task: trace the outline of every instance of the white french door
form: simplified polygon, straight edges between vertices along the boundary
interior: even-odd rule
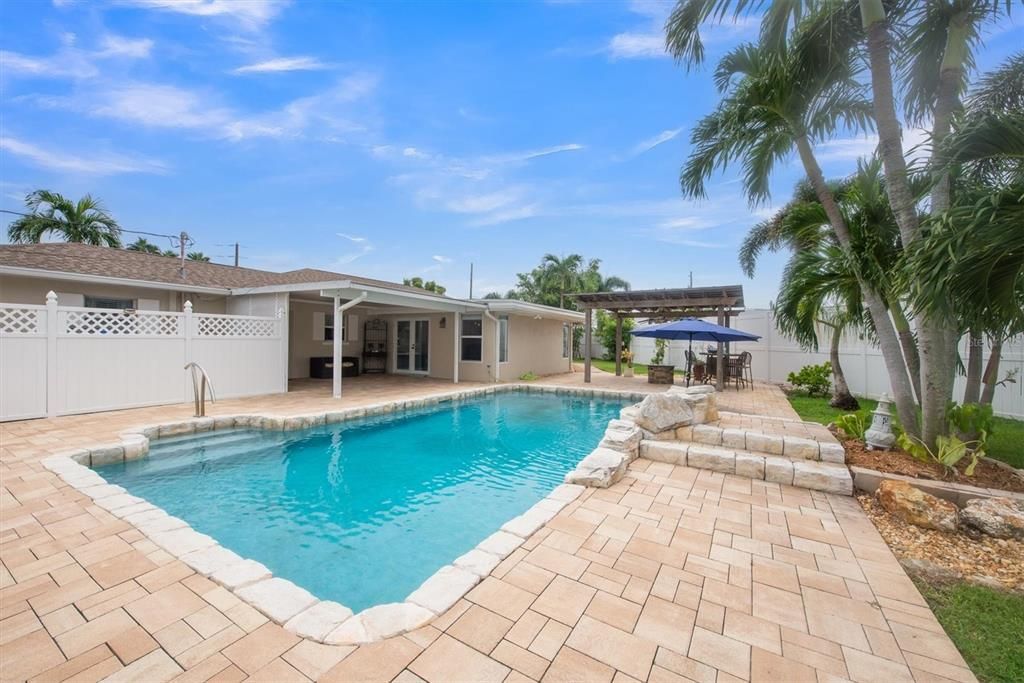
[[[420,319],[416,320],[397,320],[395,359],[395,372],[400,373],[423,374],[429,373],[429,320]]]

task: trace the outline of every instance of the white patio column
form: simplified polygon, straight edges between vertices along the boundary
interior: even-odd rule
[[[340,297],[334,295],[333,302],[334,331],[333,336],[333,366],[332,370],[333,384],[333,398],[338,399],[342,398],[342,352],[343,320],[344,316],[340,306]]]
[[[584,383],[591,383],[591,356],[592,334],[592,308],[585,308],[584,351]]]
[[[461,328],[461,314],[458,312],[453,312],[453,319],[453,383],[459,383],[460,348]]]

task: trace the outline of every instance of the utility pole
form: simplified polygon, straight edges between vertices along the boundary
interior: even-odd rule
[[[188,233],[182,230],[179,235],[179,248],[181,264],[180,269],[180,274],[183,280],[185,276],[186,254],[187,242],[189,238]]]
[[[689,273],[689,287],[693,289],[693,274],[691,270]]]
[[[473,270],[473,263],[471,262],[470,266],[469,289],[469,299],[473,299],[473,279],[474,275]]]
[[[234,266],[237,268],[239,265],[239,245],[238,241],[234,245]]]

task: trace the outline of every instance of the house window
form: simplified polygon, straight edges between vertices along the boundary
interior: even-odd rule
[[[313,339],[316,341],[333,342],[335,330],[335,317],[333,313],[313,312]],[[341,333],[343,342],[348,341],[349,325],[344,325]]]
[[[499,362],[504,363],[508,363],[508,346],[509,342],[508,338],[509,320],[507,315],[498,317],[499,325]]]
[[[568,324],[563,324],[562,335],[562,358],[569,358],[571,346],[571,326]]]
[[[463,316],[461,324],[461,353],[460,357],[462,361],[479,362],[482,360],[482,337],[483,325],[481,316]]]
[[[131,299],[124,299],[104,297],[95,297],[86,295],[84,298],[84,306],[88,308],[97,308],[122,310],[135,308],[135,301]]]
[[[330,313],[324,315],[324,324],[323,337],[324,341],[333,341],[334,337],[334,315]]]

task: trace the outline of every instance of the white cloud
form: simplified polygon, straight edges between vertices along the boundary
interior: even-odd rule
[[[0,51],[0,72],[6,77],[23,77],[84,79],[93,78],[100,74],[95,60],[120,58],[125,59],[138,59],[148,57],[154,44],[153,40],[128,38],[112,34],[104,34],[95,50],[84,50],[76,46],[77,36],[73,33],[66,33],[61,36],[62,46],[55,54],[47,56],[33,56],[10,51]]]
[[[680,134],[683,129],[682,127],[679,128],[666,130],[652,137],[638,143],[631,149],[631,156],[638,156],[664,143],[672,140]]]
[[[649,58],[660,58],[668,56],[665,47],[665,37],[660,33],[647,33],[625,32],[613,36],[608,45],[608,53],[613,60],[624,59]]]
[[[100,50],[93,54],[99,58],[123,57],[139,59],[148,58],[155,42],[150,39],[132,39],[111,34],[107,34],[102,37]]]
[[[305,56],[297,57],[283,57],[271,59],[240,67],[233,70],[233,74],[264,73],[322,70],[330,67],[326,64],[313,57]]]
[[[436,262],[442,264],[448,264],[453,262],[452,258],[441,255],[435,255],[431,258]]]
[[[335,260],[335,264],[342,266],[349,264],[366,255],[374,250],[374,246],[364,237],[338,232],[338,236],[358,246],[357,250],[342,255]]]
[[[277,15],[285,5],[289,4],[289,0],[119,0],[121,4],[140,8],[172,12],[201,17],[220,17],[237,23],[246,29],[257,29],[263,27]]]
[[[502,190],[485,194],[464,196],[446,202],[446,209],[458,213],[489,213],[505,207],[519,200],[523,194],[522,190],[518,188],[507,188]]]
[[[542,210],[540,204],[534,203],[525,205],[491,212],[480,218],[470,221],[469,225],[475,227],[485,227],[534,217],[542,214]]]
[[[491,157],[483,157],[484,162],[501,163],[511,163],[528,161],[537,158],[548,156],[565,152],[578,151],[585,149],[583,145],[574,143],[570,143],[533,150],[529,150]]]
[[[878,141],[877,136],[868,136],[859,138],[837,139],[818,144],[815,150],[815,154],[820,162],[833,161],[849,161],[873,154],[877,147]]]
[[[360,236],[356,236],[344,233],[338,232],[337,236],[344,238],[352,242],[357,243],[366,243],[368,240],[368,238]]]
[[[214,129],[227,125],[231,119],[231,112],[224,107],[211,106],[209,97],[171,85],[136,83],[113,88],[97,94],[96,100],[87,110],[90,114],[153,127],[200,129]]]
[[[675,231],[700,231],[714,226],[714,222],[701,218],[690,216],[665,220],[657,224],[659,228]]]
[[[2,137],[0,141],[0,150],[25,159],[37,166],[56,171],[97,176],[130,173],[164,173],[168,170],[166,165],[159,161],[148,159],[134,158],[118,154],[104,153],[92,153],[87,156],[76,156],[63,151],[47,150],[30,143],[12,137]]]

